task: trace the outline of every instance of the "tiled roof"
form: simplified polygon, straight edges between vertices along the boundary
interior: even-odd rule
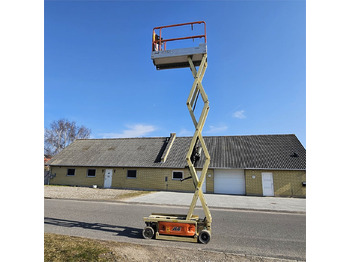
[[[246,169],[250,168],[255,169],[306,169],[306,151],[295,135],[254,135],[252,136],[227,136],[205,137],[204,139],[208,148],[211,159],[210,167],[215,168],[230,168],[228,167]],[[203,166],[203,157],[199,161],[198,166]]]
[[[183,168],[187,166],[185,157],[191,141],[192,137],[176,137],[165,162],[161,162],[161,157],[166,149],[169,137],[158,137],[154,138],[129,138],[107,139],[86,139],[76,140],[47,163],[52,166],[67,166],[122,167],[152,167],[175,168]],[[299,169],[304,170],[306,167],[306,151],[295,135],[254,135],[252,136],[220,136],[204,137],[207,146],[211,157],[210,168],[216,168],[265,169]],[[204,153],[197,164],[197,167],[202,167],[204,160]]]

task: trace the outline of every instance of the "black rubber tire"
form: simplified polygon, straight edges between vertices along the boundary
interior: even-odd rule
[[[154,236],[154,229],[152,227],[148,226],[147,226],[143,229],[142,234],[145,239],[152,239]]]
[[[210,239],[211,239],[211,235],[209,231],[205,230],[202,230],[199,234],[199,235],[198,239],[200,243],[206,244],[209,243]]]

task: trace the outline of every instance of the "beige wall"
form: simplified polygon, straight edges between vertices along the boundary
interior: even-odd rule
[[[172,180],[172,171],[181,171],[184,173],[183,177],[185,178],[190,176],[188,169],[177,169],[155,168],[109,168],[113,169],[112,184],[112,188],[138,189],[179,191],[194,192],[194,186],[191,178],[182,182],[178,180]],[[51,167],[52,173],[56,173],[56,177],[50,180],[50,184],[80,186],[91,186],[95,184],[101,188],[104,186],[104,173],[107,168],[81,167],[75,167],[75,176],[67,176],[67,169],[72,167]],[[213,193],[213,171],[208,169],[206,183],[208,193]],[[96,177],[87,177],[87,168],[96,169]],[[136,178],[127,178],[127,170],[137,170]],[[167,182],[165,181],[165,177],[168,177]]]
[[[194,186],[191,178],[182,182],[178,180],[172,180],[172,171],[184,171],[184,178],[190,176],[188,169],[148,168],[113,168],[112,188],[135,189],[143,189],[150,190],[194,192]],[[306,171],[265,170],[245,170],[246,190],[246,195],[252,195],[263,196],[261,172],[273,172],[274,190],[275,196],[287,196],[306,197],[306,187],[302,187],[302,182],[306,180]],[[104,185],[104,177],[105,167],[93,168],[95,167],[75,167],[75,176],[67,176],[67,169],[72,167],[51,167],[52,173],[56,173],[56,177],[50,180],[50,184],[80,186],[91,186],[95,184],[101,189]],[[213,170],[209,169],[207,173],[206,186],[207,193],[214,193],[214,177]],[[127,178],[127,169],[133,170],[137,170],[137,178]],[[96,169],[96,177],[87,177],[87,168]],[[165,177],[168,177],[168,182],[165,181]]]
[[[261,196],[263,195],[262,188],[262,181],[261,172],[271,172],[273,175],[274,192],[275,196],[285,196],[306,197],[306,187],[302,186],[302,182],[306,180],[306,171],[297,171],[275,170],[245,170],[246,188],[246,195],[256,195]]]
[[[50,184],[62,185],[83,186],[91,186],[96,184],[99,187],[103,187],[104,177],[102,172],[102,168],[95,168],[91,167],[91,169],[96,169],[96,177],[87,177],[87,170],[90,168],[82,167],[51,167],[51,173],[56,175],[54,178],[50,179]],[[74,168],[75,170],[75,175],[73,176],[67,176],[67,169],[70,168]]]

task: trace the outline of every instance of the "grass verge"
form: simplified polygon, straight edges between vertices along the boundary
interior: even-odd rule
[[[294,262],[295,260],[272,258],[266,258],[258,256],[250,256],[246,255],[212,251],[203,250],[197,243],[193,249],[189,248],[179,248],[166,246],[146,245],[142,245],[134,243],[126,243],[113,241],[97,240],[85,238],[61,235],[49,233],[44,233],[44,261],[56,262],[59,261],[73,261],[71,262],[94,261],[100,262],[109,261],[114,261],[127,262],[131,261],[138,262],[161,262],[165,261],[170,262],[201,262],[205,261],[220,262],[224,261],[241,262]],[[147,242],[152,240],[144,240]]]
[[[90,187],[79,187],[59,185],[45,185],[44,190],[44,197],[53,199],[57,198],[62,199],[77,199],[94,200],[98,200],[117,201],[148,194],[155,192],[153,191],[140,190],[122,189],[115,189],[117,188],[110,189],[106,189],[98,188],[94,189]]]
[[[79,262],[84,261],[97,261],[101,262],[108,261],[114,261],[118,260],[117,256],[113,253],[111,249],[99,241],[71,236],[57,235],[58,234],[44,233],[44,261],[75,261]]]

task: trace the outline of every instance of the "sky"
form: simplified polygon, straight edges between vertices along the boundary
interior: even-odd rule
[[[165,70],[156,70],[151,59],[151,49],[152,31],[153,27],[196,21],[206,21],[208,65],[202,84],[209,98],[210,110],[203,131],[204,136],[258,135],[273,134],[295,134],[302,144],[306,147],[306,18],[305,1],[51,1],[45,0],[44,5],[44,124],[47,129],[51,122],[63,118],[74,121],[91,129],[91,138],[138,137],[164,137],[176,132],[177,136],[192,136],[195,129],[186,105],[186,101],[194,80],[189,68]],[[176,33],[191,34],[191,26],[186,26]],[[202,30],[201,26],[195,24],[193,32]],[[186,41],[185,45],[196,45],[198,42]],[[198,103],[196,114],[203,105]],[[167,48],[172,49],[169,42]]]

